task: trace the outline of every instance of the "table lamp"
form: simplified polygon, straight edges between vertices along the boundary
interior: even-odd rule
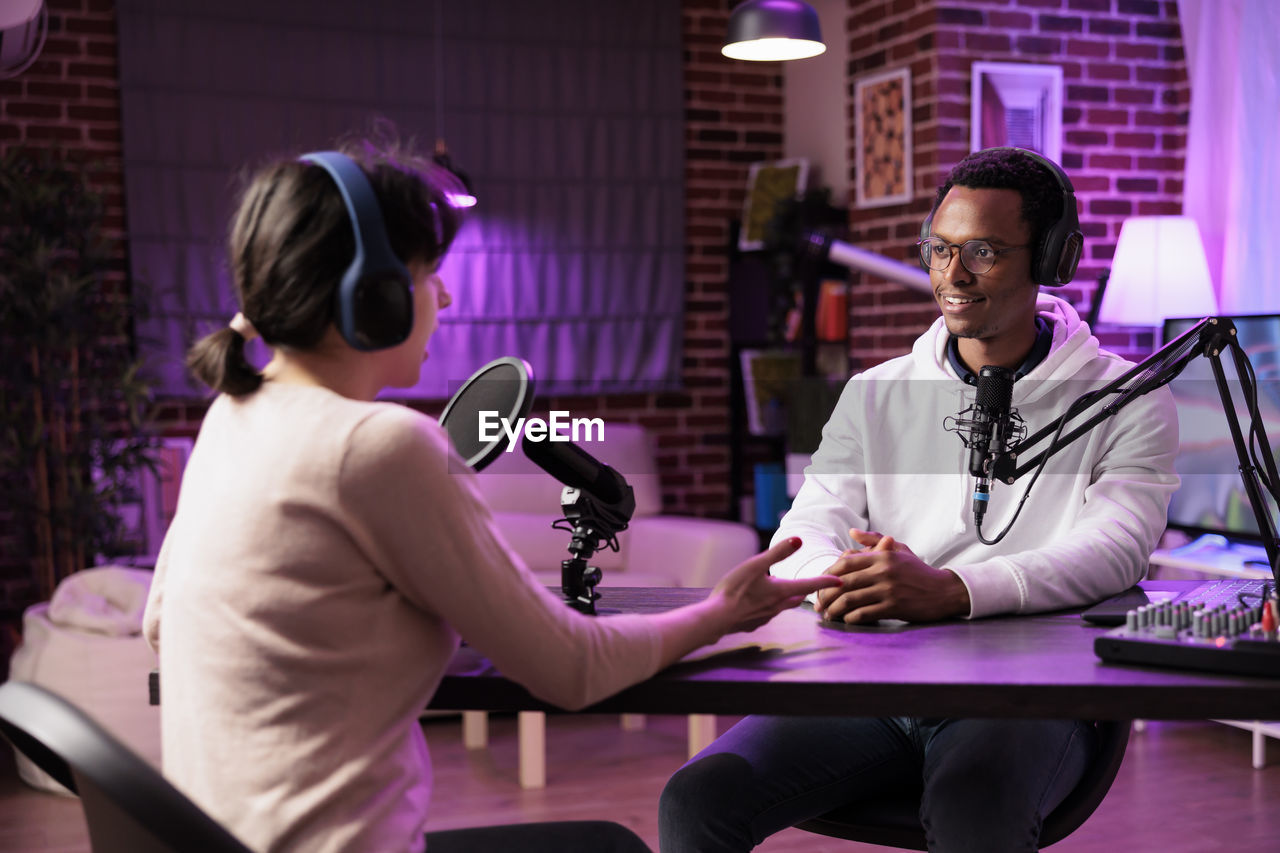
[[[1153,326],[1161,324],[1166,317],[1202,317],[1217,314],[1217,304],[1197,223],[1192,218],[1184,216],[1141,216],[1127,219],[1123,224],[1100,309],[1100,321],[1121,325]]]

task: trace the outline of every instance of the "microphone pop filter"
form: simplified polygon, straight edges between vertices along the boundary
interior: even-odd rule
[[[495,420],[493,414],[513,424],[526,417],[532,406],[534,395],[533,369],[522,358],[504,357],[495,360],[481,368],[464,383],[447,403],[439,419],[456,451],[473,470],[479,471],[497,459],[504,451],[511,439],[499,428],[496,437],[486,440],[482,439],[481,412],[490,413],[489,433]]]

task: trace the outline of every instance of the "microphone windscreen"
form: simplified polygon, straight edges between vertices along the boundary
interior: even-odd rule
[[[990,412],[1007,412],[1011,405],[1015,376],[1014,372],[1006,368],[989,365],[982,368],[979,374],[974,404]]]
[[[531,367],[520,358],[504,357],[490,362],[470,377],[448,402],[438,421],[446,431],[454,448],[470,467],[478,472],[498,458],[507,447],[509,438],[502,430],[482,429],[482,417],[492,421],[501,418],[512,424],[522,421],[531,408],[534,395],[534,382]]]
[[[1003,435],[1005,422],[1009,416],[1015,375],[1013,371],[1002,367],[988,365],[981,368],[975,393],[974,418],[969,458],[969,470],[974,477],[985,477],[988,473],[984,468],[990,453],[993,435]]]

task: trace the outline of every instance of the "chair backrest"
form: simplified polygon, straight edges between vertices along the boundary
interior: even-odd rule
[[[819,834],[871,844],[923,851],[928,849],[924,831],[919,822],[919,797],[883,797],[851,804],[798,824],[798,828]],[[1102,721],[1097,724],[1098,746],[1095,756],[1077,785],[1044,821],[1038,845],[1045,847],[1064,838],[1083,824],[1103,800],[1114,780],[1124,757],[1131,730],[1131,721]]]
[[[0,733],[39,767],[81,798],[93,851],[132,851],[136,853],[173,853],[177,851],[199,850],[211,853],[250,853],[247,848],[162,777],[154,768],[123,745],[89,717],[62,698],[34,684],[10,681],[0,685]]]

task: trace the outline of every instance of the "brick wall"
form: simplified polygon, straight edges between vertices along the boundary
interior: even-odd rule
[[[921,220],[928,214],[936,174],[959,157],[948,121],[939,119],[938,30],[937,11],[932,0],[850,0],[848,37],[850,92],[857,76],[902,66],[910,67],[912,84],[913,202],[901,205],[866,209],[855,208],[858,156],[851,144],[855,137],[852,98],[846,117],[850,142],[850,238],[855,245],[900,260],[915,264],[913,241],[917,239]],[[854,368],[864,368],[908,351],[912,342],[936,317],[938,312],[931,298],[897,284],[876,281],[862,273],[853,273],[851,293],[850,353]]]
[[[687,274],[685,380],[690,392],[704,395],[689,415],[689,434],[665,440],[698,441],[703,447],[695,453],[704,487],[699,497],[718,513],[730,513],[729,443],[729,359],[728,322],[732,286],[729,280],[729,223],[742,217],[750,164],[783,157],[783,81],[779,64],[727,60],[720,52],[734,0],[684,0],[685,45]]]
[[[18,77],[0,81],[0,151],[19,145],[63,150],[73,161],[97,165],[90,173],[93,186],[106,194],[108,209],[105,223],[112,236],[123,236],[124,224],[119,95],[114,3],[110,0],[50,0],[49,35],[38,59]]]
[[[1189,98],[1189,87],[1175,0],[849,0],[850,75],[909,64],[912,68],[916,198],[910,205],[851,212],[852,236],[860,245],[899,258],[911,258],[909,247],[946,171],[969,151],[970,67],[975,60],[1059,64],[1064,72],[1063,163],[1076,188],[1087,249],[1075,282],[1059,292],[1084,313],[1090,305],[1098,273],[1109,265],[1122,221],[1132,215],[1180,213]],[[853,299],[855,322],[850,344],[855,360],[863,367],[906,352],[912,339],[937,315],[928,299],[891,284],[858,282]],[[1131,357],[1141,356],[1151,345],[1151,335],[1101,327],[1104,344]]]

